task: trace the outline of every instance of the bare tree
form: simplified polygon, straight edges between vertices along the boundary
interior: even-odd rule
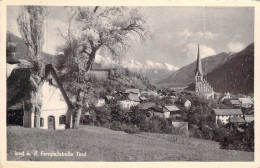
[[[44,65],[42,53],[42,48],[44,41],[44,33],[43,29],[44,21],[47,15],[47,11],[45,7],[39,6],[25,6],[20,8],[21,10],[18,16],[17,21],[21,35],[27,46],[29,51],[28,53],[30,58],[30,60],[33,65],[31,72],[30,81],[29,80],[30,90],[27,96],[27,100],[25,100],[25,120],[28,120],[24,124],[25,127],[33,127],[32,115],[35,114],[35,125],[37,128],[40,127],[40,123],[41,101],[41,93],[40,91],[43,83],[44,73]]]
[[[75,107],[73,128],[78,129],[83,104],[83,100],[86,96],[90,86],[89,72],[93,63],[94,63],[97,52],[101,52],[115,60],[119,60],[130,46],[137,40],[142,40],[146,37],[148,33],[145,21],[137,8],[115,7],[100,7],[76,7],[68,8],[70,12],[69,27],[68,33],[65,35],[61,33],[61,36],[67,41],[66,45],[63,49],[64,55],[65,58],[60,59],[62,63],[59,68],[63,74],[66,81],[67,89],[71,93],[75,95],[75,102],[74,109]]]

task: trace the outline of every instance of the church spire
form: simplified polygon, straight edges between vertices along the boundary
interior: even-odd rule
[[[198,50],[197,59],[196,70],[195,71],[196,75],[201,76],[203,76],[202,65],[200,57],[199,46],[198,44]]]

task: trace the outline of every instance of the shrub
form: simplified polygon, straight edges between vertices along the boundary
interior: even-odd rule
[[[128,133],[133,134],[140,133],[140,129],[135,125],[126,125],[125,129],[124,127],[123,130],[123,131]]]

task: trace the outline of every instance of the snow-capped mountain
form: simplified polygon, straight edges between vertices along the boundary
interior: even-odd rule
[[[179,68],[167,63],[163,63],[153,62],[149,60],[144,63],[144,64],[139,62],[135,60],[131,60],[127,61],[125,60],[120,63],[114,61],[110,58],[108,57],[104,57],[100,55],[97,55],[95,61],[97,63],[101,64],[102,66],[115,67],[119,65],[130,70],[131,71],[143,74],[144,76],[148,77],[148,78],[151,82],[155,83],[158,81],[159,81],[164,78],[171,73],[179,69]]]

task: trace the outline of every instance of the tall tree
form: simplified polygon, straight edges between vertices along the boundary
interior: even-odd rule
[[[29,51],[30,60],[33,65],[33,67],[31,71],[29,84],[31,89],[26,99],[24,104],[25,108],[24,121],[29,121],[24,123],[24,127],[32,127],[35,125],[36,128],[40,127],[40,123],[41,101],[41,93],[40,91],[43,83],[44,73],[44,64],[42,54],[42,49],[44,41],[44,30],[43,32],[44,21],[47,15],[47,11],[45,7],[41,6],[23,6],[18,16],[17,21],[21,35],[27,46]],[[33,122],[33,115],[35,116],[35,120]]]
[[[68,8],[70,12],[68,33],[66,35],[60,34],[66,40],[66,44],[63,49],[64,55],[59,57],[60,63],[58,67],[66,84],[65,88],[75,97],[74,108],[75,109],[74,116],[73,128],[77,129],[79,125],[79,121],[83,104],[83,100],[88,94],[91,87],[90,83],[91,77],[89,77],[89,72],[93,63],[94,63],[97,52],[103,53],[115,60],[119,60],[124,54],[127,49],[137,40],[144,39],[148,33],[145,20],[143,18],[138,9],[134,8],[118,7],[95,7],[76,7]]]

